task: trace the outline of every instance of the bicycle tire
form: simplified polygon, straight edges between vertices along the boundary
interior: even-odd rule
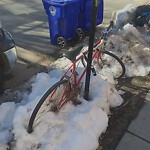
[[[27,132],[29,133],[33,132],[33,126],[35,125],[35,121],[38,113],[40,109],[44,103],[47,99],[49,100],[48,101],[48,105],[46,104],[47,105],[45,106],[49,106],[52,102],[54,105],[53,107],[52,105],[49,111],[54,111],[54,112],[58,111],[57,109],[57,105],[58,107],[61,103],[62,101],[63,103],[69,94],[71,90],[71,86],[69,81],[65,79],[63,80],[61,80],[56,83],[50,88],[48,90],[42,97],[38,103],[37,104],[33,111],[29,120],[28,125]],[[57,97],[59,94],[59,98],[62,98],[61,93],[61,92],[62,91],[63,91],[63,93],[64,95],[64,92],[66,92],[64,97],[60,102],[60,99],[57,103],[57,104],[54,104],[54,101],[56,103],[56,97],[55,100],[49,99],[47,98],[49,98],[51,95],[51,97],[55,95],[55,92]],[[62,88],[60,92],[59,90],[57,93],[56,89],[57,91],[58,87],[64,86],[63,89]],[[42,114],[44,112],[43,110]],[[65,90],[67,91],[65,91],[63,90]],[[67,89],[66,88],[67,86]]]
[[[122,77],[125,73],[126,70],[125,67],[124,63],[121,61],[119,57],[112,53],[108,51],[102,51],[101,53],[103,53],[101,55],[105,56],[103,55],[109,56],[115,60],[117,64],[118,63],[120,67],[121,72],[120,70],[120,73],[118,75],[114,76],[114,79],[118,79]],[[85,59],[84,58],[83,56],[81,60],[83,65],[86,69],[87,64],[86,66],[87,63]],[[98,65],[101,66],[101,70],[103,68],[105,64],[104,65],[104,61],[102,65],[102,63],[100,64]],[[94,68],[97,74],[99,74],[99,70],[94,67]],[[102,59],[98,61],[100,62],[101,60],[101,63],[103,58],[101,57],[99,58]],[[94,64],[92,59],[92,67],[93,66],[94,66],[93,63]]]

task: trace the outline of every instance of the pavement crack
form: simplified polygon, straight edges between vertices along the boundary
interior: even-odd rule
[[[150,144],[150,141],[142,137],[141,137],[138,135],[128,130],[127,131],[128,133],[134,135],[132,136],[137,136],[135,137],[139,138],[144,141]]]

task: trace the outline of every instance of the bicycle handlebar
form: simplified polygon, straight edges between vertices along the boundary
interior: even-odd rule
[[[110,23],[108,27],[107,26],[107,31],[111,30],[109,29],[112,28],[114,27],[114,21],[112,20],[110,20]]]
[[[107,40],[107,38],[110,32],[110,28],[111,30],[114,26],[114,21],[112,20],[110,20],[110,23],[108,27],[102,31],[102,36],[101,34],[100,40],[99,40],[94,44],[94,48],[96,48],[99,44],[103,43],[101,41],[103,38],[103,40]]]

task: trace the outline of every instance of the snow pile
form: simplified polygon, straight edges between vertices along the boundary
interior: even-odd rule
[[[150,70],[150,58],[149,60],[150,54],[150,31],[144,29],[143,27],[135,28],[132,21],[134,12],[134,10],[132,7],[132,5],[129,5],[124,8],[124,9],[119,11],[116,18],[117,18],[115,22],[115,28],[112,35],[109,37],[108,42],[106,46],[106,50],[110,50],[112,51],[121,58],[124,63],[126,67],[126,76],[130,77],[135,76],[144,76],[148,74],[149,74]]]
[[[8,145],[7,146],[7,142],[11,141],[13,139],[13,135],[12,135],[11,131],[13,127],[12,125],[12,121],[14,116],[14,111],[15,113],[16,106],[14,102],[7,102],[9,103],[4,103],[0,105],[0,115],[1,113],[0,120],[0,150],[2,150],[7,149]]]
[[[134,15],[135,8],[133,4],[129,4],[127,5],[122,9],[117,11],[116,15],[116,19],[115,22],[116,28],[122,28],[125,24],[130,23],[132,22]]]
[[[59,76],[60,70],[52,70],[49,75],[45,73],[39,73],[36,78],[32,86],[32,91],[29,95],[26,100],[24,98],[24,105],[19,104],[18,106],[13,103],[5,103],[1,105],[1,111],[5,111],[8,113],[2,117],[0,121],[1,125],[3,123],[4,125],[0,127],[1,134],[3,138],[1,141],[0,149],[5,149],[7,146],[7,142],[12,140],[13,135],[14,133],[14,140],[11,145],[11,148],[17,150],[35,149],[39,148],[40,149],[55,150],[53,149],[62,150],[77,149],[81,150],[85,149],[87,150],[96,149],[98,146],[98,139],[101,133],[105,132],[108,124],[108,120],[109,108],[120,105],[123,100],[114,86],[103,80],[100,76],[92,77],[91,84],[91,101],[87,101],[80,97],[82,104],[75,107],[71,102],[66,105],[62,108],[58,114],[52,112],[48,112],[43,116],[41,122],[34,128],[34,132],[32,134],[28,134],[26,130],[29,118],[35,106],[45,90],[50,86],[56,82],[59,78],[51,77],[54,75]],[[7,131],[3,130],[5,125],[6,130]],[[13,124],[11,123],[13,118]]]

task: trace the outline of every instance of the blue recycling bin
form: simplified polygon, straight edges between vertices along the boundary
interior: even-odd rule
[[[78,28],[80,28],[84,31],[86,31],[90,29],[91,20],[92,12],[92,5],[93,1],[91,0],[81,0],[81,7],[80,11],[78,24]],[[98,8],[97,12],[96,25],[98,25],[102,23],[103,19],[103,9],[104,5],[103,7],[104,3],[103,0],[99,0]]]
[[[80,0],[42,0],[43,4],[43,5],[48,16],[49,26],[50,35],[51,43],[55,45],[59,45],[60,47],[64,47],[66,42],[76,36],[76,30],[78,26],[78,18],[80,10],[81,4]]]

